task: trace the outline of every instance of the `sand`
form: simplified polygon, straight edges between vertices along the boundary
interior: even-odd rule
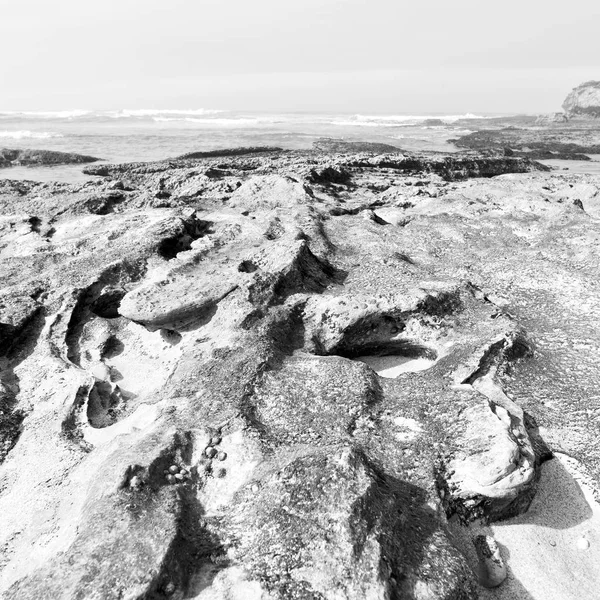
[[[502,556],[508,567],[508,578],[496,589],[481,589],[481,600],[594,600],[600,598],[600,508],[598,492],[580,463],[562,454],[542,465],[542,472],[538,491],[527,513],[512,519],[496,523],[489,527],[473,525],[467,528],[453,521],[449,526],[454,543],[464,553],[473,569],[477,568],[477,559],[471,539],[479,533],[493,535],[499,545]]]
[[[403,373],[423,371],[434,365],[436,361],[425,358],[415,358],[399,355],[392,355],[388,356],[361,356],[357,359],[366,364],[382,377],[389,378],[396,378]]]

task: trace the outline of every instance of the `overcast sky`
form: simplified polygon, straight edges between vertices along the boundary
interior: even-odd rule
[[[26,109],[207,108],[248,110],[380,112],[404,113],[459,112],[545,112],[557,110],[570,89],[582,81],[600,78],[600,2],[596,0],[545,1],[537,0],[505,0],[500,4],[477,0],[304,0],[291,2],[284,0],[57,0],[0,0],[0,109]]]

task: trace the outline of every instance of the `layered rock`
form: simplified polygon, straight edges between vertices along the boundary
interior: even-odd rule
[[[562,105],[563,109],[569,118],[581,117],[586,118],[600,118],[600,81],[589,81],[581,84],[572,90],[566,98]]]

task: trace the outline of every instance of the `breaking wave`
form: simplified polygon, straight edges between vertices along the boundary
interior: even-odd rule
[[[0,138],[5,138],[18,140],[21,139],[42,139],[59,138],[64,137],[63,134],[52,132],[38,132],[26,130],[22,130],[20,131],[0,131]]]
[[[202,116],[216,114],[224,112],[220,110],[206,109],[192,109],[188,110],[178,109],[125,109],[118,111],[114,111],[103,114],[99,112],[99,116],[110,116],[114,118],[134,118],[153,117],[157,119],[162,117],[166,118],[170,117],[187,117]]]
[[[92,111],[86,110],[63,110],[61,111],[0,111],[0,117],[31,119],[68,119],[84,117],[92,115]]]
[[[347,126],[376,127],[387,126],[397,126],[419,124],[431,120],[440,121],[445,124],[451,124],[458,121],[476,119],[489,119],[494,117],[488,116],[482,116],[469,113],[458,115],[364,115],[358,114],[345,120],[332,121],[332,125]]]
[[[186,117],[197,117],[217,114],[224,111],[207,109],[134,109],[108,110],[97,111],[76,109],[78,110],[42,111],[0,111],[0,118],[9,119],[49,119],[64,120],[81,119],[85,120],[106,119],[138,119],[151,118],[159,116]]]
[[[206,118],[180,117],[164,117],[153,117],[154,122],[185,122],[220,127],[241,127],[257,125],[261,122],[259,119],[245,118]]]

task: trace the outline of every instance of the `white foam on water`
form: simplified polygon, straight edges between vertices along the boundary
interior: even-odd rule
[[[47,111],[0,111],[0,117],[20,118],[39,119],[68,119],[87,116],[91,115],[94,111],[77,109],[75,110]]]
[[[57,138],[64,137],[63,134],[54,132],[39,132],[27,130],[20,130],[18,131],[0,131],[0,138],[5,138],[18,140],[23,139],[44,139]]]
[[[241,127],[257,125],[260,123],[260,119],[242,118],[205,118],[183,117],[169,117],[157,116],[152,118],[156,122],[183,122],[192,123],[217,127]]]
[[[220,110],[199,108],[201,109],[126,109],[104,113],[99,113],[99,116],[110,116],[114,118],[148,117],[152,117],[164,115],[167,116],[200,116],[216,114],[224,112]]]
[[[386,378],[396,378],[403,373],[423,371],[434,365],[436,361],[431,359],[420,357],[410,357],[398,355],[391,355],[387,356],[360,356],[356,359],[370,366],[379,376]]]

